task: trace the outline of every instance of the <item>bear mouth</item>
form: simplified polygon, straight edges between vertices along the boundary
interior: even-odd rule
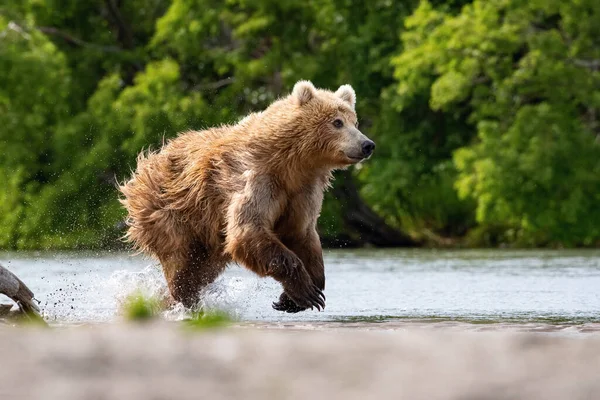
[[[355,163],[357,163],[362,161],[366,158],[365,157],[361,155],[362,156],[356,156],[346,155],[347,158],[351,161]]]

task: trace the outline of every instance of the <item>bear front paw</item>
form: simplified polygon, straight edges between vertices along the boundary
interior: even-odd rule
[[[316,308],[320,311],[325,308],[325,296],[319,288],[310,281],[306,286],[295,284],[285,285],[285,291],[287,295],[298,307],[306,309],[307,308]]]
[[[289,254],[279,254],[271,259],[267,268],[269,275],[275,276],[281,279],[289,278],[295,275],[302,264],[301,260],[297,256]]]
[[[278,302],[273,302],[272,306],[274,310],[290,313],[297,313],[303,311],[307,309],[306,307],[300,307],[289,298],[285,292],[281,294]]]

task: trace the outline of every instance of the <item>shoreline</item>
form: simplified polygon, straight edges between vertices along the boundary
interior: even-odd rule
[[[505,318],[470,318],[434,316],[428,317],[353,317],[335,317],[329,320],[285,320],[239,320],[234,318],[225,322],[224,327],[228,329],[233,329],[269,331],[285,330],[292,331],[322,331],[326,332],[355,331],[432,331],[468,333],[486,332],[507,333],[537,333],[561,336],[587,336],[600,335],[600,320],[596,318],[541,318],[527,319]],[[182,316],[176,319],[171,319],[157,315],[146,321],[128,320],[125,316],[121,315],[109,321],[63,321],[46,318],[42,321],[51,329],[70,329],[119,326],[132,326],[148,324],[161,324],[176,327],[183,324],[190,318]],[[35,322],[24,320],[22,315],[15,314],[12,318],[0,318],[0,329],[5,328],[20,329],[35,326]]]
[[[592,336],[597,335],[600,339],[600,322],[562,323],[552,323],[536,321],[528,322],[510,322],[506,321],[490,322],[472,322],[459,320],[443,319],[437,320],[417,318],[413,319],[403,318],[374,322],[356,321],[358,322],[344,321],[248,321],[235,323],[231,326],[238,328],[268,330],[321,331],[330,332],[353,331],[432,331],[464,333],[474,333],[485,332],[515,334],[520,333],[537,333],[553,335],[584,336]]]
[[[600,335],[600,320],[596,318],[541,318],[527,319],[505,318],[469,318],[436,316],[426,317],[334,317],[329,320],[285,320],[240,320],[233,318],[225,324],[225,328],[236,329],[317,331],[327,331],[331,332],[359,330],[368,331],[392,331],[419,330],[469,332],[531,333]],[[161,316],[156,316],[147,321],[128,320],[121,314],[110,321],[60,321],[49,319],[44,319],[50,328],[64,328],[97,327],[144,324],[149,323],[154,324],[158,323],[176,327],[189,318],[168,319]],[[3,325],[19,328],[19,324],[12,321],[0,319],[0,329]]]

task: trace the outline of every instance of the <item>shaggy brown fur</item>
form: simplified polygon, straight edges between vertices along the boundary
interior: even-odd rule
[[[325,280],[321,246],[316,227],[324,191],[328,186],[333,169],[346,167],[368,157],[371,151],[365,151],[365,143],[373,144],[357,129],[354,90],[348,85],[341,86],[336,93],[315,88],[310,82],[300,81],[295,86],[292,94],[274,103],[263,112],[251,114],[237,124],[200,131],[189,131],[168,142],[159,152],[140,154],[134,176],[119,188],[125,197],[120,200],[129,213],[127,237],[142,251],[152,254],[160,260],[172,297],[189,307],[196,303],[201,289],[215,279],[232,260],[262,276],[271,276],[282,284],[284,291],[274,308],[282,311],[295,312],[314,307],[323,308]]]

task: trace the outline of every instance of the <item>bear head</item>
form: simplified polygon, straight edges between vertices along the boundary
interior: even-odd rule
[[[349,85],[342,85],[334,92],[322,89],[317,89],[310,81],[298,81],[294,87],[289,100],[296,104],[295,118],[302,133],[305,137],[302,141],[311,153],[311,158],[335,168],[342,167],[357,163],[370,157],[376,144],[363,134],[358,128],[357,114],[355,110],[356,96],[354,89]]]
[[[266,130],[271,132],[271,138],[276,139],[278,143],[273,143],[273,151],[278,147],[291,146],[286,155],[292,154],[310,162],[313,167],[343,168],[369,158],[373,152],[376,144],[358,130],[358,123],[355,109],[356,99],[355,90],[349,85],[343,85],[335,92],[316,88],[310,81],[299,81],[295,85],[290,95],[274,103],[263,112],[261,120]]]

